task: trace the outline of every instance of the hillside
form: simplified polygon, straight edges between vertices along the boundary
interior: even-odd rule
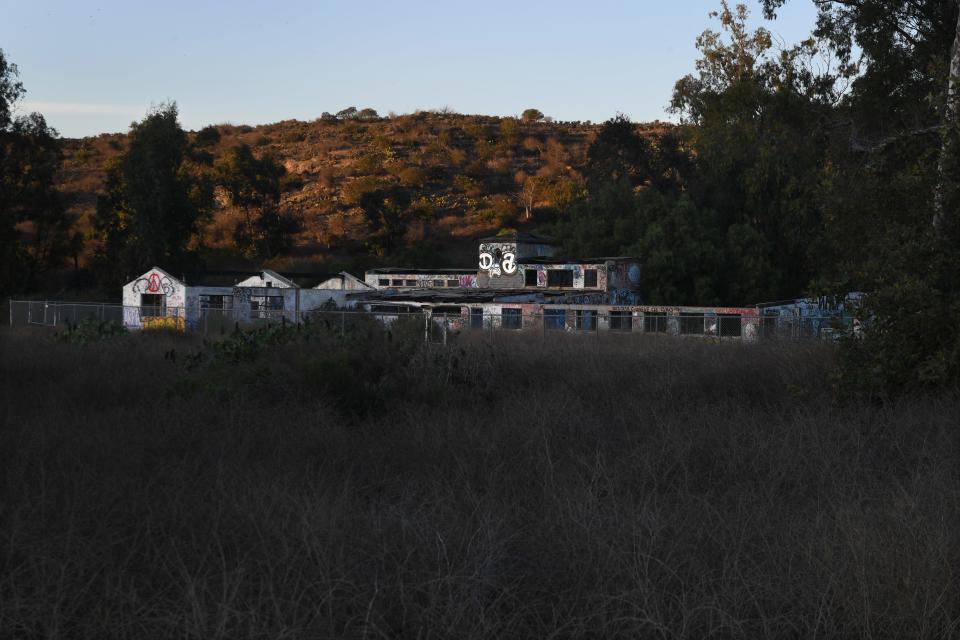
[[[386,118],[342,119],[328,116],[309,122],[290,120],[256,127],[225,124],[190,133],[199,167],[212,167],[229,149],[244,142],[258,155],[269,154],[281,161],[289,173],[282,204],[300,223],[289,254],[272,259],[271,265],[282,268],[356,267],[397,258],[422,263],[471,260],[473,239],[505,226],[527,227],[548,222],[583,190],[582,166],[599,125],[576,122],[525,122],[518,119],[436,112],[423,112]],[[98,193],[103,189],[106,164],[126,148],[127,134],[105,134],[95,137],[66,140],[60,185],[82,230],[89,231]],[[390,185],[406,187],[412,200],[403,251],[394,256],[368,256],[364,242],[366,230],[358,199],[365,190]],[[239,215],[221,196],[214,214],[204,224],[201,237],[211,264],[234,266],[242,262],[232,243]],[[655,136],[671,125],[660,122],[637,126],[645,136]]]

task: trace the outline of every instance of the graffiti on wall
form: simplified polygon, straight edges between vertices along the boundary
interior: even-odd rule
[[[156,272],[152,272],[145,276],[140,278],[135,281],[132,288],[134,293],[162,294],[167,297],[173,295],[175,288],[174,281],[167,276],[163,276]]]
[[[185,319],[181,316],[158,316],[154,317],[142,317],[142,328],[145,330],[164,330],[185,331]]]
[[[235,301],[243,303],[250,303],[251,292],[250,288],[246,287],[242,287],[235,286],[233,289],[233,296]]]
[[[610,268],[608,282],[612,288],[635,289],[639,287],[640,283],[640,266],[636,263],[618,263]]]
[[[615,305],[638,305],[640,301],[640,297],[637,292],[626,289],[616,289],[610,292],[610,304]]]
[[[514,275],[517,271],[517,256],[515,243],[481,243],[479,249],[479,265],[480,269],[487,272],[490,277],[497,277],[504,275]]]
[[[476,275],[459,275],[459,286],[462,288],[477,288],[477,280]]]

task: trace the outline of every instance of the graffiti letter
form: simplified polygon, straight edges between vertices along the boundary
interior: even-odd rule
[[[503,259],[501,265],[504,272],[508,274],[512,274],[516,272],[517,268],[515,258],[515,254],[511,252],[505,252],[503,255]]]

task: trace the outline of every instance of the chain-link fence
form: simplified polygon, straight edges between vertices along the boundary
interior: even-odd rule
[[[520,308],[505,307],[495,312],[476,307],[435,309],[381,305],[373,305],[369,311],[333,309],[322,309],[306,311],[258,310],[242,315],[238,310],[207,307],[188,310],[181,308],[137,306],[132,307],[109,303],[10,300],[8,321],[13,326],[63,327],[83,322],[112,323],[138,329],[169,329],[195,332],[207,336],[223,335],[241,327],[258,327],[287,323],[321,323],[332,330],[346,331],[357,322],[368,322],[372,319],[388,327],[401,318],[422,321],[425,340],[446,341],[454,333],[483,331],[539,333],[545,336],[558,332],[613,335],[632,334],[668,335],[751,341],[830,339],[859,330],[855,320],[849,316],[753,315],[692,312],[637,311],[621,309],[542,308],[542,312],[530,313]]]

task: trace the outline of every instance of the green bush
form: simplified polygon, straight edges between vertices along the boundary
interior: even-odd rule
[[[82,345],[109,339],[126,334],[127,332],[123,325],[115,322],[99,321],[92,319],[85,319],[75,323],[67,320],[67,328],[57,333],[57,338],[63,342]]]

